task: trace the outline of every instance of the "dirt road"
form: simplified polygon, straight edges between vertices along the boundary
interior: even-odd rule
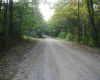
[[[32,49],[28,54],[24,55],[25,59],[18,65],[20,68],[17,73],[13,80],[100,80],[100,61],[99,61],[92,57],[84,55],[85,54],[78,52],[80,51],[76,51],[69,47],[63,44],[63,43],[51,38],[46,38],[46,39],[38,43],[35,48]]]

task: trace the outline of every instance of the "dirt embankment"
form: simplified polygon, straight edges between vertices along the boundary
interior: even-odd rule
[[[84,45],[80,45],[80,44],[68,41],[64,41],[64,43],[62,44],[66,45],[75,50],[78,51],[87,56],[90,56],[99,60],[100,62],[100,50],[96,48],[92,48]]]
[[[23,55],[29,52],[37,43],[36,41],[25,40],[21,40],[17,42],[17,44],[9,48],[3,50],[5,51],[3,53],[6,55],[1,59],[0,60],[0,80],[11,80],[14,76],[16,73],[18,69],[18,66],[17,65],[24,59]]]

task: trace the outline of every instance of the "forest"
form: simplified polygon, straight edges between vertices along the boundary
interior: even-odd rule
[[[35,37],[41,37],[42,27],[43,26],[45,22],[42,15],[39,10],[38,5],[39,7],[39,0],[31,0],[33,1],[25,0],[18,0],[20,1],[16,0],[18,1],[14,0],[0,0],[0,48],[2,48],[6,47],[6,46],[10,41],[10,44],[12,40],[12,43],[14,39],[18,39],[22,38],[23,34],[24,35]]]
[[[100,46],[100,0],[59,0],[58,3],[57,2],[53,8],[55,9],[55,13],[54,14],[47,22],[49,29],[50,35],[54,36],[55,37],[60,37],[60,38],[68,40],[77,42],[83,44],[91,46]]]
[[[87,45],[95,47],[100,47],[100,0],[58,0],[58,2],[50,8],[55,10],[55,12],[52,16],[48,21],[45,21],[41,12],[39,8],[39,4],[42,2],[46,2],[46,0],[7,0],[0,0],[0,50],[2,50],[4,48],[8,47],[12,45],[16,39],[20,39],[24,36],[29,36],[37,38],[41,38],[43,33],[44,34],[54,37],[57,37],[63,39],[80,43],[80,44]]]
[[[0,80],[100,80],[100,0],[0,0]],[[48,20],[44,19],[47,18],[44,16],[49,16]],[[45,15],[43,13],[41,9],[42,8],[43,8]],[[50,14],[48,13],[52,13],[52,15]]]

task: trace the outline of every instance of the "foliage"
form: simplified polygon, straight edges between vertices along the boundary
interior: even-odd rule
[[[0,0],[0,56],[5,55],[1,53],[2,49],[8,47],[6,46],[11,46],[15,44],[15,40],[20,39],[24,36],[23,35],[34,37],[40,37],[42,36],[42,32],[43,28],[45,22],[42,15],[41,14],[38,5],[39,7],[40,1],[41,0],[31,0],[33,1],[27,0],[21,0],[17,1],[13,0],[4,0],[1,2]]]
[[[91,27],[93,25],[91,25],[88,11],[87,4],[87,0],[79,0],[79,20],[78,17],[78,4],[77,0],[59,0],[57,4],[54,6],[55,12],[53,16],[48,20],[47,24],[49,25],[50,33],[53,36],[62,38],[66,38],[67,40],[76,41],[78,42],[78,34],[79,36],[79,43],[95,46],[96,46],[95,43],[94,35],[93,30]],[[100,26],[99,28],[100,22],[99,23],[100,18],[100,12],[99,5],[100,7],[99,0],[93,0],[94,10],[94,21],[98,36],[99,40],[98,38],[98,43],[100,46]],[[79,27],[78,29],[78,25],[79,23]]]
[[[38,7],[39,3],[39,0],[32,0],[32,2],[31,2],[28,0],[20,0],[16,2],[12,0],[6,1],[8,0],[4,0],[2,4],[1,2],[0,8],[1,12],[0,10],[0,45],[1,44],[0,46],[2,47],[2,44],[1,43],[5,43],[3,41],[7,42],[6,41],[8,37],[9,38],[10,37],[11,39],[16,38],[21,38],[21,36],[26,35],[36,37],[40,37],[41,33],[42,35],[41,29],[43,28],[41,28],[43,24],[44,21],[42,16],[40,12]],[[8,4],[10,3],[13,2],[13,6],[12,4]],[[11,19],[12,19],[12,23],[11,24]],[[11,17],[12,15],[12,18]],[[11,36],[12,35],[14,36]]]

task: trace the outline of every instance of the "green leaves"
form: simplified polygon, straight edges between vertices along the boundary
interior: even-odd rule
[[[57,4],[55,5],[54,10],[55,8],[55,12],[54,14],[48,22],[49,28],[51,30],[49,30],[52,36],[54,36],[62,38],[67,38],[67,40],[79,40],[77,39],[78,33],[79,33],[80,40],[79,42],[82,42],[84,44],[89,43],[90,46],[93,42],[93,33],[90,23],[88,11],[86,0],[83,0],[79,1],[79,14],[80,18],[78,19],[78,4],[77,0],[59,0]],[[98,37],[100,37],[100,27],[99,28],[100,22],[99,23],[100,19],[99,13],[100,11],[99,7],[99,3],[98,5],[99,1],[98,0],[94,0],[94,13],[95,13],[94,15],[96,27],[98,31]],[[79,32],[78,31],[78,22],[79,20]],[[100,43],[100,38],[99,39],[99,45]]]

